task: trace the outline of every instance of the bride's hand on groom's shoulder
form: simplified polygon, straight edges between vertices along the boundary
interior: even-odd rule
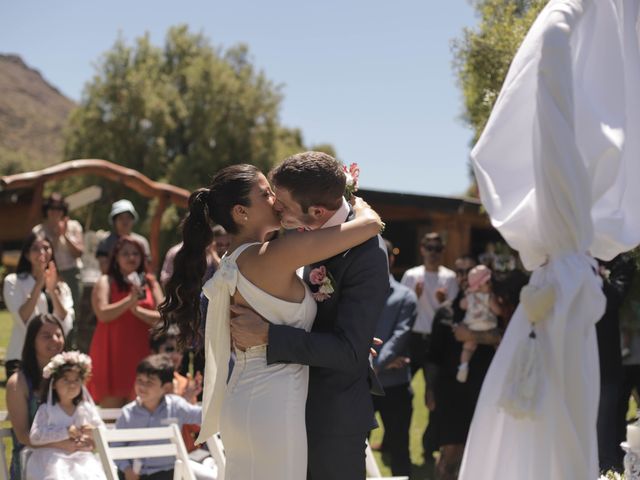
[[[356,218],[362,217],[366,218],[370,218],[374,220],[378,225],[378,226],[382,232],[384,227],[384,223],[380,217],[377,213],[365,200],[360,197],[351,197],[354,199],[353,208]]]
[[[248,308],[237,305],[233,305],[230,307],[232,315],[230,322],[231,334],[233,343],[237,349],[244,351],[249,348],[255,346],[268,344],[268,339],[269,323],[252,310]]]

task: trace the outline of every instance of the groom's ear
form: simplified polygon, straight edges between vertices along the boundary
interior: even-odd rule
[[[325,207],[321,206],[310,206],[308,209],[308,213],[312,218],[317,219],[323,219],[326,215],[328,211]]]

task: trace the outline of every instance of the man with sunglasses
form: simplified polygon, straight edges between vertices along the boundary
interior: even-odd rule
[[[416,293],[418,300],[416,320],[412,329],[409,346],[412,376],[422,368],[428,386],[430,382],[430,374],[426,367],[433,321],[435,311],[445,302],[454,299],[459,291],[455,273],[442,265],[444,246],[443,240],[438,232],[426,233],[420,242],[420,250],[423,260],[423,264],[412,268],[406,271],[402,278],[401,283],[411,289]],[[435,423],[430,418],[430,423],[425,432],[423,439],[425,462],[433,463],[432,453],[438,449],[435,427]],[[430,402],[425,402],[430,409]]]

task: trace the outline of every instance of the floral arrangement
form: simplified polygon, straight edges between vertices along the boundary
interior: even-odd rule
[[[68,351],[55,355],[43,369],[43,379],[49,379],[53,375],[64,365],[72,365],[77,366],[80,370],[80,374],[83,379],[89,376],[91,372],[92,363],[91,358],[87,355],[77,351]]]
[[[613,471],[609,471],[599,477],[599,480],[624,480],[624,475],[618,473]]]
[[[343,164],[343,169],[346,176],[346,181],[345,196],[347,200],[350,200],[353,195],[358,189],[358,183],[359,179],[360,171],[359,167],[357,163],[351,163],[349,167]]]
[[[312,293],[313,298],[318,302],[322,302],[330,298],[335,291],[333,278],[325,266],[320,266],[310,271],[309,280],[313,287],[314,285],[316,291]]]

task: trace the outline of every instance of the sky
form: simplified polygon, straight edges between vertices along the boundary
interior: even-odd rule
[[[224,48],[240,43],[248,44],[253,62],[275,83],[283,86],[284,99],[281,110],[281,121],[285,126],[302,129],[306,145],[331,143],[344,163],[357,162],[361,167],[360,187],[378,190],[449,196],[461,195],[470,183],[467,164],[472,132],[461,120],[462,98],[452,67],[451,41],[461,35],[464,27],[472,27],[478,22],[468,0],[429,1],[425,0],[324,0],[315,2],[300,0],[182,0],[111,0],[107,2],[80,0],[49,1],[39,0],[4,1],[0,2],[0,53],[17,53],[31,67],[40,71],[46,79],[75,102],[81,99],[84,84],[91,79],[102,54],[111,48],[119,34],[129,42],[149,31],[153,43],[162,46],[168,27],[187,23],[192,31],[204,33],[214,45]]]

